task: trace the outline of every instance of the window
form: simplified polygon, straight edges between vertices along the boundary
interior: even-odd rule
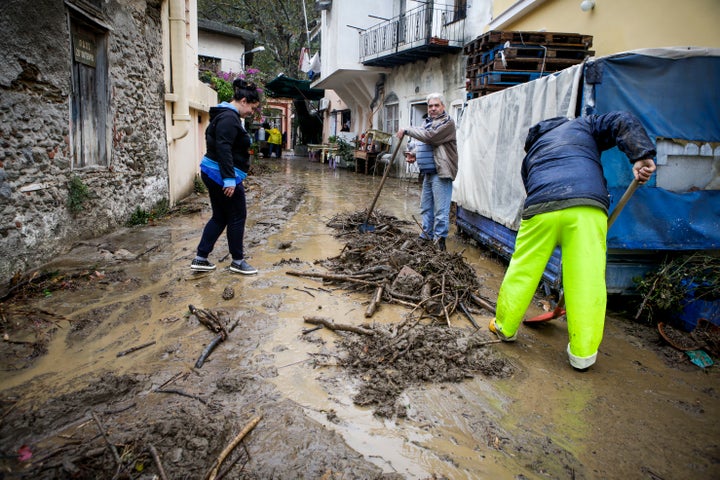
[[[390,133],[397,132],[399,129],[399,103],[389,105],[385,105],[385,119],[384,124],[383,131]]]
[[[386,97],[384,104],[384,112],[383,110],[384,119],[382,123],[382,130],[388,133],[393,133],[399,131],[399,99],[393,92]]]
[[[221,59],[213,57],[205,56],[198,56],[199,67],[199,71],[202,72],[208,71],[211,72],[216,73],[221,71]]]
[[[467,17],[467,0],[454,0],[453,17],[453,21],[458,21]]]

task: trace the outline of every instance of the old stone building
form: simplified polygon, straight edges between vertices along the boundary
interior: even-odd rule
[[[197,28],[193,28],[194,0],[7,0],[0,6],[0,44],[3,50],[0,71],[0,281],[39,266],[80,239],[107,232],[125,224],[138,208],[149,213],[156,205],[171,204],[191,192],[208,106],[216,100],[213,91],[198,82],[196,64],[182,60],[198,56],[192,47]],[[187,152],[185,158],[172,154],[179,151]],[[173,77],[173,68],[181,75]]]

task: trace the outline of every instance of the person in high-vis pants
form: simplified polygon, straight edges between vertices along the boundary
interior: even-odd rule
[[[562,117],[545,120],[530,128],[525,144],[526,155],[522,164],[521,175],[527,195],[512,257],[499,291],[495,317],[488,328],[503,341],[515,341],[517,331],[541,279],[542,274],[555,247],[560,245],[562,256],[562,273],[569,341],[567,351],[571,367],[583,372],[594,364],[603,335],[607,297],[605,280],[607,227],[609,198],[600,157],[603,151],[617,146],[630,160],[634,177],[643,185],[656,169],[653,159],[656,153],[654,145],[638,119],[629,112],[611,112],[603,115],[591,115],[570,120]]]

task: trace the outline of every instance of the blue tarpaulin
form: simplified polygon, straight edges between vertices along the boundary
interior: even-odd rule
[[[710,151],[706,158],[709,173],[717,177],[720,158],[720,56],[683,56],[682,51],[672,51],[672,55],[660,56],[649,54],[630,53],[601,58],[588,63],[585,68],[586,94],[583,98],[584,113],[604,113],[616,110],[627,110],[637,114],[653,140],[670,139],[677,143],[685,144],[694,142]],[[659,180],[663,166],[659,164],[659,171],[646,186],[639,188],[608,234],[608,249],[703,250],[720,248],[720,189],[692,188],[686,191],[672,191],[662,187]],[[631,164],[619,150],[613,149],[603,154],[602,161],[613,203],[617,202],[632,179]],[[688,164],[687,169],[696,166]]]

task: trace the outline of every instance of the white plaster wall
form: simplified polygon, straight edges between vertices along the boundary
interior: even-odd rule
[[[339,69],[361,69],[365,68],[359,62],[359,31],[347,25],[366,29],[382,21],[368,16],[370,14],[386,18],[394,17],[394,2],[386,0],[367,0],[359,1],[343,0],[342,3],[335,1],[330,11],[324,11],[323,15],[327,17],[322,31],[323,41],[323,47],[321,52],[322,72],[332,72]]]
[[[243,67],[241,59],[245,51],[245,46],[242,39],[225,36],[210,32],[200,31],[198,33],[200,39],[199,44],[199,55],[213,57],[221,59],[221,70],[227,72],[233,72],[237,73],[242,71]]]

